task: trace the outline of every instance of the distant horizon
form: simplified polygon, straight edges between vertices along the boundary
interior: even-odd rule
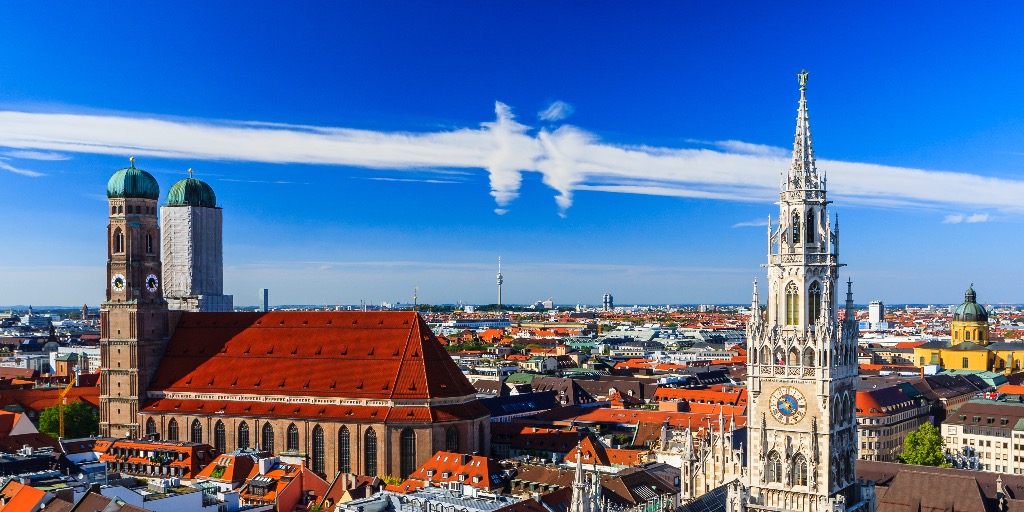
[[[632,303],[628,305],[620,304],[613,306],[617,308],[647,307],[663,307],[682,308],[706,306],[723,307],[750,308],[750,303],[684,303],[680,304],[648,303]],[[81,310],[83,306],[27,305],[0,305],[0,310],[10,310],[17,311],[26,310],[30,306],[35,310]],[[271,304],[270,308],[274,309],[287,308],[316,308],[333,307],[360,308],[362,304]],[[894,307],[900,309],[910,307],[917,308],[958,306],[961,302],[955,303],[884,303],[887,311]],[[474,307],[495,305],[492,304],[441,303],[419,303],[418,306],[428,306],[449,307],[470,306]],[[1024,307],[1024,303],[982,303],[983,306],[1004,307]],[[392,303],[392,309],[399,310],[412,308],[413,303]],[[574,308],[577,304],[570,304],[554,303],[553,308]],[[234,309],[258,308],[262,305],[235,305]],[[600,309],[601,304],[578,304],[584,308]],[[528,307],[534,303],[524,303],[522,304],[504,304],[501,306]],[[870,303],[854,303],[856,309],[867,309]],[[372,304],[367,303],[366,307],[381,308],[380,303]],[[89,306],[89,310],[98,310],[100,306]],[[544,312],[547,310],[537,310],[537,312]],[[761,307],[767,307],[762,302]]]

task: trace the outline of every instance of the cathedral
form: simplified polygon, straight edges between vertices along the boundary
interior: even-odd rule
[[[160,188],[151,174],[135,166],[134,158],[129,167],[113,173],[107,187],[109,209],[106,296],[101,309],[101,360],[100,432],[102,436],[157,439],[210,444],[220,452],[256,447],[294,463],[303,463],[327,479],[341,472],[404,478],[438,451],[488,454],[490,418],[472,386],[416,312],[232,312],[232,297],[223,295],[221,216],[212,187],[190,176],[172,186],[165,205],[158,208]]]

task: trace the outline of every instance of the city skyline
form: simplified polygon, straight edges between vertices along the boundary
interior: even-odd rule
[[[103,291],[103,188],[109,175],[133,157],[159,180],[162,194],[191,167],[216,190],[225,218],[225,289],[241,306],[254,303],[259,288],[270,288],[272,304],[409,303],[417,286],[420,303],[496,303],[494,276],[501,255],[504,303],[519,304],[551,298],[558,304],[596,304],[609,291],[619,304],[743,303],[762,261],[769,201],[778,190],[778,176],[787,170],[796,105],[795,74],[809,69],[811,128],[843,232],[842,277],[853,277],[856,303],[956,303],[971,281],[986,303],[1022,303],[1014,257],[1021,243],[1012,236],[1021,220],[1022,108],[1012,101],[1022,76],[1005,57],[1014,33],[1009,23],[989,19],[984,31],[968,21],[976,12],[926,13],[931,30],[853,11],[840,29],[826,30],[810,22],[830,14],[824,6],[784,12],[758,7],[776,26],[761,26],[743,17],[716,33],[727,13],[712,6],[659,6],[646,12],[617,12],[608,5],[587,13],[532,3],[514,12],[462,6],[455,21],[415,5],[396,13],[372,6],[331,6],[284,14],[258,4],[239,25],[218,26],[233,13],[229,7],[204,7],[201,17],[121,5],[117,19],[148,34],[134,46],[121,45],[116,33],[90,34],[109,12],[66,12],[54,18],[17,7],[4,7],[15,28],[0,37],[5,47],[21,50],[0,56],[7,73],[0,86],[0,204],[16,235],[0,252],[0,304],[97,304]],[[866,40],[858,30],[903,27],[898,39]],[[495,33],[524,31],[527,40],[488,39],[482,21]],[[59,26],[59,37],[43,38],[39,23]],[[430,15],[446,30],[429,31]],[[933,28],[960,27],[955,37]],[[200,36],[185,41],[182,25]],[[71,41],[81,46],[77,52],[61,51]],[[144,23],[158,12],[159,24]]]

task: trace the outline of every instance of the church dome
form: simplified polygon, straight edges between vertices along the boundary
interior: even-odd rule
[[[975,322],[987,322],[988,316],[984,307],[976,302],[976,293],[973,289],[972,284],[965,293],[965,301],[955,309],[952,321]]]
[[[107,198],[126,198],[159,199],[159,186],[155,178],[147,172],[134,166],[134,158],[130,167],[122,169],[114,173],[108,181],[107,190]]]
[[[195,178],[191,177],[180,180],[173,185],[168,192],[167,201],[167,206],[196,206],[213,208],[216,207],[216,196],[211,186],[204,182]]]

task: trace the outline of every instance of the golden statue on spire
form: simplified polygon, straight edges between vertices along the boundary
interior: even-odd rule
[[[809,73],[805,70],[803,70],[798,74],[799,84],[801,88],[805,88],[807,83]]]

